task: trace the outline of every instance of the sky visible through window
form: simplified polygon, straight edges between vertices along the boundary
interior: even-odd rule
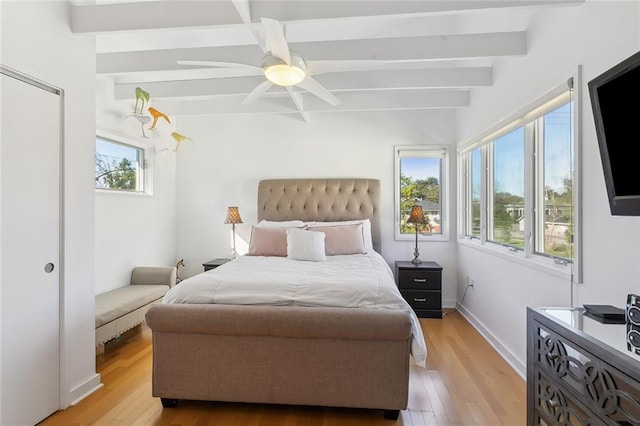
[[[407,177],[410,177],[415,180],[425,180],[430,177],[434,177],[440,181],[440,164],[441,158],[431,158],[409,157],[411,158],[401,158],[401,174]]]
[[[568,173],[573,169],[571,147],[571,109],[570,104],[566,104],[545,115],[544,129],[545,133],[545,138],[549,143],[545,144],[545,185],[558,192],[563,190],[563,179],[570,177]],[[524,157],[524,146],[521,142],[524,135],[524,128],[521,127],[498,139],[501,143],[494,144],[495,158],[501,159],[494,164],[495,187],[499,191],[524,196],[524,180],[519,178],[515,180],[514,176],[523,176],[522,161]],[[480,188],[480,173],[475,173],[475,167],[472,176],[472,188]],[[473,193],[474,198],[480,195]]]
[[[128,146],[103,139],[97,137],[96,142],[96,150],[97,154],[107,156],[110,160],[115,159],[119,163],[124,158],[128,159],[132,164],[136,164],[138,160],[137,155],[137,149],[134,147]]]

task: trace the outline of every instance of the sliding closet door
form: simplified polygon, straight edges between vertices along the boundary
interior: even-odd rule
[[[1,352],[1,403],[0,425],[26,425],[35,424],[58,409],[60,394],[60,216],[61,95],[0,73],[1,109],[0,166],[1,178],[0,248]]]

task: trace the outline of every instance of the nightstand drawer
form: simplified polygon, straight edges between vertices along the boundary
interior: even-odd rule
[[[410,270],[400,269],[398,273],[398,287],[401,289],[434,290],[441,290],[441,271]]]
[[[401,290],[401,293],[404,298],[414,310],[441,310],[441,291],[417,290]]]

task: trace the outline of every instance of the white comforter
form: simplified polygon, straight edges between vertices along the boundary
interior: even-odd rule
[[[164,297],[163,303],[209,303],[255,305],[279,305],[329,307],[346,307],[378,309],[398,309],[411,313],[412,329],[411,355],[417,364],[424,366],[426,359],[426,347],[419,322],[414,312],[400,294],[388,265],[377,252],[361,255],[328,256],[326,262],[314,262],[298,261],[280,257],[242,256],[217,268],[186,279],[169,290]]]

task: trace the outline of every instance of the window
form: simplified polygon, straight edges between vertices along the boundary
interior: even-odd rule
[[[538,217],[536,221],[535,236],[535,251],[541,254],[564,259],[573,259],[573,185],[572,178],[573,164],[571,131],[572,115],[571,105],[568,103],[540,117],[536,128],[539,136],[536,140],[536,155],[544,158],[536,183],[536,210]]]
[[[524,134],[524,128],[521,127],[497,139],[489,147],[491,155],[489,159],[489,169],[491,173],[490,186],[488,195],[490,199],[489,230],[488,240],[518,249],[524,249]]]
[[[425,225],[419,228],[421,238],[447,238],[446,197],[446,149],[441,147],[425,146],[408,146],[406,147],[395,147],[396,175],[395,195],[396,205],[396,239],[404,239],[415,238],[415,228],[413,224],[407,222],[412,206],[417,204],[421,206],[425,216]]]
[[[99,135],[96,138],[95,187],[98,189],[131,192],[145,192],[145,151],[143,148],[127,143],[103,136]]]
[[[570,265],[576,260],[575,227],[576,211],[574,197],[576,183],[574,179],[574,104],[572,89],[563,86],[557,88],[530,107],[517,114],[481,137],[460,149],[461,235],[488,247],[504,247],[527,258],[540,260],[551,259],[555,265]]]

